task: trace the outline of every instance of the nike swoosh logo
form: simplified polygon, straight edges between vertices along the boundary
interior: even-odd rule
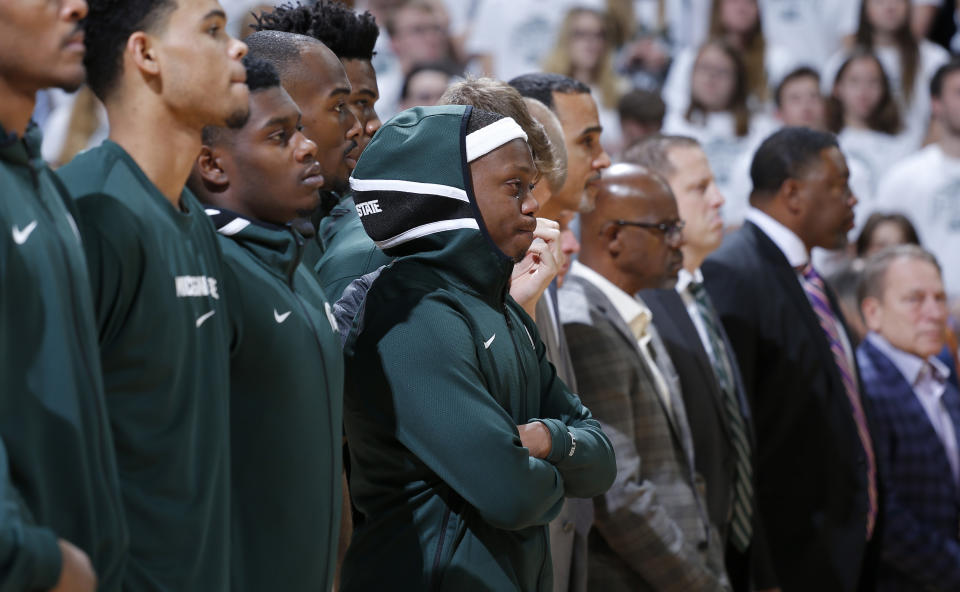
[[[489,349],[490,346],[493,342],[496,336],[495,334],[490,338],[484,342],[485,349]]]
[[[216,310],[212,310],[202,315],[196,319],[196,327],[199,328],[204,322],[215,314]]]
[[[17,225],[13,225],[12,232],[13,239],[16,244],[21,245],[25,243],[38,224],[36,220],[34,220],[24,228],[21,230]]]
[[[280,314],[274,309],[273,314],[274,312],[274,317],[277,323],[281,324],[288,318],[292,311],[287,311],[286,313]]]

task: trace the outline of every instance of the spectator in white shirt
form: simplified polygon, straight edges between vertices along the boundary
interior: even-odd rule
[[[747,93],[746,70],[739,52],[724,40],[714,40],[707,43],[700,49],[693,66],[691,77],[689,105],[680,111],[668,103],[668,113],[663,126],[664,134],[690,136],[699,142],[707,156],[722,193],[726,193],[734,164],[742,154],[756,144],[755,138],[764,136],[773,126],[771,119],[762,115],[752,116],[747,106]]]
[[[877,198],[877,209],[903,212],[916,224],[922,243],[933,252],[942,263],[947,291],[954,303],[960,302],[960,58],[954,58],[935,74],[931,82],[932,112],[942,131],[939,141],[926,147],[901,162],[883,178]]]
[[[554,46],[543,62],[543,71],[568,76],[589,86],[593,95],[598,101],[600,120],[605,132],[601,138],[607,153],[618,153],[622,147],[622,138],[616,109],[619,99],[629,88],[629,83],[614,71],[614,47],[606,13],[588,8],[573,8],[565,16]]]
[[[809,65],[819,70],[830,56],[842,48],[844,40],[856,32],[858,21],[858,11],[862,0],[761,0],[762,23],[764,35],[767,40],[774,40],[783,47],[801,64]]]
[[[872,50],[880,61],[890,82],[891,89],[901,111],[905,131],[914,149],[919,148],[928,134],[930,118],[929,81],[936,69],[949,59],[949,54],[945,49],[927,40],[917,40],[910,27],[911,9],[910,0],[863,0],[858,28],[855,39],[858,45]],[[825,82],[832,80],[840,65],[845,61],[846,53],[841,52],[831,57],[823,72]]]

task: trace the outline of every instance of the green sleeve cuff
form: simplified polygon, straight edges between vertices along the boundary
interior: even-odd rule
[[[551,450],[546,460],[555,465],[567,457],[571,445],[571,441],[568,426],[560,420],[547,418],[549,419],[539,419],[535,420],[544,424],[550,432],[552,443]]]
[[[53,588],[58,582],[62,567],[62,557],[57,537],[50,529],[33,526],[24,526],[22,547],[25,555],[32,559],[32,567],[30,575],[31,589],[46,590]]]

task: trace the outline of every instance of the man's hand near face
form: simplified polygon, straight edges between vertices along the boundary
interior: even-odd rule
[[[535,316],[536,303],[563,265],[563,255],[560,249],[560,232],[558,222],[538,217],[533,241],[523,260],[515,264],[511,279],[510,294],[524,309],[531,317]]]
[[[88,556],[81,550],[66,540],[60,539],[58,543],[62,558],[62,565],[59,579],[55,587],[50,592],[93,592],[96,588],[97,578]]]

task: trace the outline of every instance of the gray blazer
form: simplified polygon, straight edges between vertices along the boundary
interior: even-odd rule
[[[634,591],[712,591],[728,589],[719,535],[710,527],[702,494],[695,485],[692,442],[676,371],[655,329],[649,327],[656,363],[668,386],[672,412],[668,412],[657,391],[632,332],[602,291],[578,276],[569,276],[560,292],[560,312],[583,402],[590,408],[614,446],[618,469],[617,480],[607,493],[595,499],[595,528],[589,538],[589,588],[603,592]]]
[[[550,523],[549,528],[554,581],[553,592],[587,592],[587,537],[593,521],[593,502],[589,499],[567,498],[558,516]],[[552,284],[537,303],[535,321],[546,348],[547,357],[556,368],[558,375],[572,392],[576,392],[576,383],[573,368],[564,334],[559,329],[559,319],[551,314],[547,299],[556,297],[555,284]]]

